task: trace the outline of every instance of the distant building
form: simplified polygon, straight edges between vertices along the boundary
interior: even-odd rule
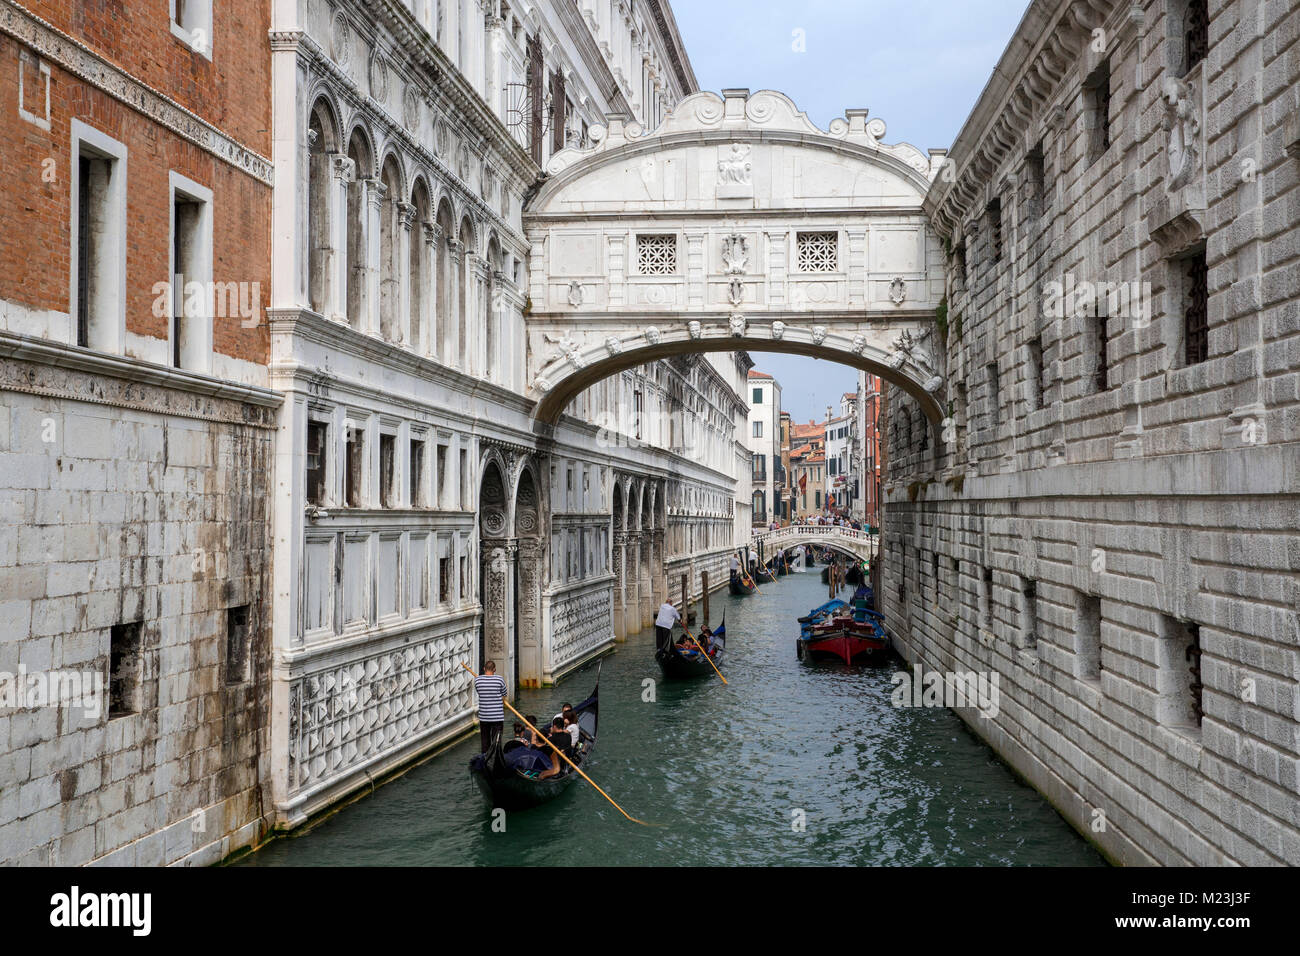
[[[781,408],[781,386],[771,375],[752,369],[748,373],[749,402],[750,406],[745,440],[752,457],[752,519],[754,527],[763,527],[780,513],[782,492],[778,474],[780,468],[782,443],[780,430]]]

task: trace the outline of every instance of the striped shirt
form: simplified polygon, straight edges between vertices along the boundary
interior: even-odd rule
[[[481,722],[504,722],[504,709],[502,701],[506,694],[506,684],[500,676],[486,674],[475,677],[475,686],[479,703],[478,713]]]

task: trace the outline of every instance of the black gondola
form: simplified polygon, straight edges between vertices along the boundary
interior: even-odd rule
[[[729,585],[731,594],[738,596],[744,596],[754,594],[757,586],[745,582],[749,579],[739,573],[730,579]]]
[[[776,579],[776,573],[770,566],[760,566],[755,573],[755,578],[756,582],[767,583],[773,583]]]
[[[725,615],[717,631],[713,632],[712,639],[717,648],[716,653],[712,656],[713,666],[697,652],[694,656],[684,656],[673,642],[670,635],[666,646],[662,645],[657,646],[655,657],[666,678],[687,678],[714,675],[716,666],[720,664],[725,648]]]
[[[774,563],[775,569],[778,576],[786,576],[789,572],[789,563],[785,551],[777,553]]]
[[[492,807],[510,810],[527,809],[549,801],[560,795],[580,776],[566,762],[560,775],[541,780],[537,779],[535,770],[531,775],[514,768],[510,754],[528,748],[516,739],[503,743],[499,740],[489,753],[476,755],[469,762],[471,775]],[[596,742],[598,718],[599,664],[596,685],[588,698],[574,707],[581,732],[578,750],[570,756],[574,763],[585,770]],[[561,760],[548,747],[547,754],[549,760]]]

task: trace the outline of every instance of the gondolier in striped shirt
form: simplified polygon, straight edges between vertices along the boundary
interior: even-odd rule
[[[504,710],[503,701],[506,696],[507,690],[504,680],[496,674],[496,667],[494,662],[490,660],[484,664],[484,673],[475,678],[475,687],[478,699],[478,712],[480,724],[481,744],[481,752],[486,753],[491,750],[503,731],[504,719]]]

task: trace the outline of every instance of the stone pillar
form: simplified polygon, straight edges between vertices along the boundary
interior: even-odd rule
[[[646,627],[653,625],[655,614],[652,556],[652,534],[644,531],[640,536],[639,544],[641,553],[640,563],[639,600],[641,626]]]
[[[434,223],[422,223],[422,234],[417,240],[423,242],[425,260],[424,273],[426,280],[426,289],[421,301],[421,321],[422,337],[420,348],[423,354],[430,356],[436,356],[438,352],[437,299],[439,284],[437,253],[437,246],[442,234],[441,227]]]
[[[518,582],[518,614],[517,621],[519,658],[517,662],[518,686],[540,687],[543,676],[542,641],[542,593],[545,574],[545,544],[540,538],[532,539],[519,539],[516,574]]]
[[[347,195],[349,186],[356,178],[355,163],[345,154],[331,154],[331,177],[329,223],[332,249],[329,261],[324,315],[332,320],[346,324],[346,302],[344,298],[347,286],[349,265],[347,258]]]
[[[445,330],[445,346],[444,353],[441,357],[445,364],[455,367],[462,359],[458,353],[459,325],[461,321],[459,301],[460,275],[462,267],[462,247],[458,240],[448,237],[447,242],[447,253],[449,266],[448,311],[448,326]]]
[[[513,603],[513,578],[515,545],[508,539],[484,539],[481,543],[484,562],[482,589],[482,608],[486,656],[498,663],[498,671],[505,679],[508,687],[514,687],[514,661],[510,638]]]
[[[653,606],[657,606],[667,600],[667,575],[665,557],[665,531],[661,527],[652,532],[651,545],[651,573],[653,577],[654,589]]]
[[[412,230],[416,211],[415,205],[405,202],[397,202],[396,207],[399,225],[395,255],[394,269],[398,278],[397,299],[397,321],[392,325],[397,344],[410,345],[412,341],[411,316],[411,285],[413,278],[410,267],[411,257]]]
[[[626,553],[624,598],[625,606],[624,621],[625,631],[636,633],[642,629],[642,620],[639,612],[640,602],[640,552],[639,541],[640,537],[638,533],[630,533],[626,536],[627,548]]]
[[[488,58],[484,71],[484,98],[494,112],[499,108],[500,91],[502,86],[500,76],[501,44],[506,21],[492,10],[486,18],[487,40],[487,54]]]
[[[364,265],[363,279],[362,330],[373,335],[380,332],[380,297],[379,293],[380,271],[378,267],[381,253],[381,222],[382,208],[388,189],[379,179],[364,180],[365,226],[363,241],[366,249],[366,261]]]
[[[612,571],[615,579],[613,586],[613,630],[617,640],[622,641],[626,639],[627,634],[624,617],[625,597],[625,537],[621,534],[616,534],[612,551]]]

